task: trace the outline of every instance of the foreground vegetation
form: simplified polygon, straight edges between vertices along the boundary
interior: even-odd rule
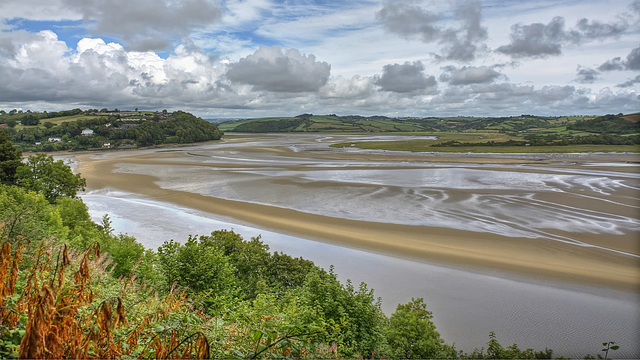
[[[76,195],[85,185],[85,180],[61,162],[42,154],[32,156],[23,164],[20,152],[0,130],[0,356],[4,358],[361,358],[552,358],[553,350],[520,349],[516,344],[504,348],[490,332],[486,349],[465,353],[442,340],[422,297],[399,306],[388,318],[380,309],[380,302],[366,284],[341,283],[332,269],[326,271],[307,260],[269,251],[269,247],[258,238],[246,239],[231,231],[219,230],[205,236],[191,236],[183,241],[168,240],[156,250],[146,249],[132,237],[114,233],[107,215],[99,225],[91,221],[87,207]],[[608,351],[618,349],[613,343],[606,343]]]
[[[68,111],[35,113],[31,112],[0,112],[0,126],[4,126],[11,140],[23,151],[43,151],[82,150],[100,148],[131,148],[163,144],[190,143],[221,139],[222,132],[213,124],[186,112],[178,111],[170,113],[165,110],[161,112],[150,112],[88,109],[90,110],[73,109]]]

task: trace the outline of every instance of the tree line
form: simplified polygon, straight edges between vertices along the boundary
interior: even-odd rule
[[[634,134],[640,132],[640,123],[629,121],[623,118],[621,113],[617,115],[610,114],[601,116],[591,120],[579,121],[566,127],[569,130],[575,130],[603,134]]]
[[[156,115],[146,116],[141,115],[141,119],[130,120],[113,113],[55,124],[46,121],[42,126],[28,126],[18,129],[11,127],[5,129],[11,140],[23,151],[41,151],[84,150],[93,148],[112,147],[126,147],[149,146],[163,144],[201,142],[220,139],[223,133],[213,124],[186,112],[176,111],[168,117],[160,117]],[[65,112],[54,113],[60,116],[65,116],[96,113],[98,110],[88,110],[87,112],[78,109]],[[93,131],[89,136],[82,133],[86,129]],[[23,118],[29,114],[19,114]],[[7,115],[2,115],[0,120],[4,119]]]
[[[488,141],[486,142],[469,142],[449,141],[430,145],[433,147],[471,146],[486,146],[493,147],[516,146],[557,146],[580,145],[640,145],[640,135],[622,136],[615,134],[586,135],[580,136],[555,134],[541,135],[530,134],[525,136],[525,140]]]
[[[0,123],[6,124],[10,127],[14,127],[19,122],[24,125],[34,126],[40,124],[40,120],[77,115],[84,113],[81,109],[76,109],[53,112],[33,112],[29,110],[25,112],[14,109],[8,112],[4,110],[0,110]]]

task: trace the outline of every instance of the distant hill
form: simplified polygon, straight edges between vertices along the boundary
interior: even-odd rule
[[[579,117],[547,117],[528,115],[509,117],[402,117],[392,118],[384,116],[366,116],[352,115],[346,116],[304,114],[293,117],[277,117],[248,119],[224,122],[219,124],[220,129],[226,132],[246,132],[250,133],[283,132],[374,132],[382,133],[389,132],[424,132],[481,130],[486,131],[509,132],[540,131],[569,125],[581,120],[589,120],[593,118]]]
[[[640,114],[633,114],[625,116],[620,114],[618,115],[606,115],[598,117],[594,119],[579,121],[567,127],[570,130],[576,130],[600,134],[634,134],[640,132],[640,124],[638,121],[640,117]]]
[[[92,110],[83,111],[78,109],[67,111],[51,113],[16,112],[0,113],[0,127],[4,127],[13,143],[23,151],[44,151],[79,150],[97,148],[126,148],[175,143],[192,143],[220,139],[223,133],[213,124],[186,112],[178,111],[172,113],[167,111],[155,112]]]

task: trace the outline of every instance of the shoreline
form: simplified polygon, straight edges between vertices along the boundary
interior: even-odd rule
[[[413,225],[403,225],[344,219],[307,213],[273,206],[211,197],[195,193],[161,188],[155,183],[159,178],[149,175],[113,171],[120,163],[139,164],[156,164],[153,160],[164,158],[162,152],[150,153],[121,153],[116,156],[105,156],[101,159],[94,158],[94,154],[78,154],[74,156],[78,163],[78,172],[87,179],[87,188],[93,190],[112,188],[142,195],[151,199],[226,217],[263,229],[336,245],[415,260],[428,261],[466,268],[478,268],[509,273],[526,278],[568,282],[586,285],[636,292],[640,292],[640,260],[636,257],[601,251],[596,248],[565,244],[551,240],[507,237],[488,233]]]

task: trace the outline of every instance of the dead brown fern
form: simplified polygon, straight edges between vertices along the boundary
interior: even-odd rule
[[[11,245],[4,243],[0,249],[0,319],[3,325],[15,327],[21,315],[28,315],[22,339],[19,348],[19,357],[32,359],[67,358],[101,359],[126,357],[185,358],[209,358],[211,351],[208,339],[202,332],[191,329],[178,329],[158,330],[158,324],[168,321],[173,314],[192,311],[185,293],[173,290],[165,297],[150,297],[145,303],[146,315],[131,325],[127,319],[124,299],[140,288],[134,277],[122,281],[123,286],[118,297],[105,300],[97,307],[91,287],[92,272],[105,273],[107,261],[96,244],[78,257],[64,245],[56,249],[50,242],[47,246],[40,246],[35,255],[35,264],[27,271],[25,284],[18,303],[9,311],[5,300],[15,295],[21,257],[21,246],[11,255]],[[96,307],[91,312],[85,310]]]
[[[21,261],[22,245],[18,246],[12,258],[11,253],[11,245],[7,242],[5,242],[0,253],[0,324],[15,329],[16,325],[19,320],[21,311],[24,307],[23,301],[19,299],[12,307],[5,305],[5,299],[14,295],[16,283],[18,278],[19,268],[19,264]]]

